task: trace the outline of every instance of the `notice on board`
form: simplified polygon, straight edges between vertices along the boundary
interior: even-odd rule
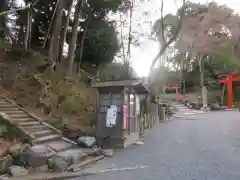
[[[106,127],[114,127],[112,126],[116,125],[117,115],[117,106],[113,105],[111,105],[110,108],[109,107],[107,112],[106,119]]]

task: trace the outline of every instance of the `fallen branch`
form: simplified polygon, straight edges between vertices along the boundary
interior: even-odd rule
[[[16,9],[14,9],[6,11],[0,13],[0,16],[7,14],[16,12],[20,11],[25,10],[31,7],[32,6],[28,5],[27,6]]]
[[[116,168],[103,170],[94,172],[85,173],[85,176],[90,175],[98,174],[99,173],[114,172],[125,171],[130,170],[134,170],[147,168],[147,166],[137,166],[133,167],[121,168]]]
[[[83,170],[83,169],[85,166],[98,161],[104,158],[104,155],[100,155],[100,156],[95,157],[82,162],[83,163],[73,165],[66,169],[69,171],[74,172],[75,172]]]
[[[40,0],[36,0],[34,3],[30,4],[27,5],[27,6],[15,9],[13,9],[1,12],[0,15],[1,16],[7,14],[16,12],[25,10],[31,8],[36,5],[39,1]]]
[[[162,32],[161,30],[162,36],[162,38],[161,36],[163,43],[164,45],[166,42],[166,40],[164,32],[164,22],[163,13],[164,5],[163,1],[165,0],[161,0],[161,26]]]

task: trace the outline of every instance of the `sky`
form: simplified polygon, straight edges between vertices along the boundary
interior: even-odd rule
[[[151,34],[151,23],[153,24],[157,19],[161,17],[160,12],[161,5],[161,1],[159,0],[142,0],[145,2],[139,6],[134,10],[133,17],[134,21],[132,22],[139,24],[140,21],[141,27],[134,25],[133,31],[135,31],[142,34],[145,34],[145,37],[139,37],[142,39],[141,43],[139,47],[132,48],[132,55],[131,62],[132,60],[132,65],[139,76],[146,76],[148,75],[152,60],[157,54],[160,47],[159,46],[158,42],[151,40],[146,36]],[[164,0],[164,14],[168,13],[172,13],[175,14],[178,7],[180,7],[182,0]],[[226,4],[230,7],[234,9],[235,11],[240,13],[240,0],[217,0],[218,4]],[[190,0],[193,2],[198,2],[203,3],[207,2],[211,2],[213,1],[201,0]],[[145,15],[146,13],[147,11],[147,15]]]

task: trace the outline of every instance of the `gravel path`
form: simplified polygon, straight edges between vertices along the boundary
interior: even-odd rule
[[[194,115],[187,120],[181,119],[171,121],[161,124],[146,135],[144,145],[138,146],[134,146],[126,150],[116,153],[113,158],[106,158],[87,171],[97,171],[112,168],[130,168],[138,166],[144,166],[140,169],[108,172],[78,178],[73,180],[235,180],[240,179],[240,113],[236,112],[217,112],[213,113]]]

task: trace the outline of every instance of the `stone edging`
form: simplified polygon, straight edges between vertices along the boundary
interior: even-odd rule
[[[10,103],[12,104],[18,108],[22,111],[26,113],[28,115],[33,118],[40,123],[46,126],[56,132],[60,134],[62,134],[62,131],[61,131],[57,129],[51,125],[45,122],[44,122],[38,117],[30,113],[25,109],[16,104],[15,102],[11,100],[2,93],[1,94],[0,96]],[[61,137],[61,139],[70,143],[74,145],[77,145],[77,143],[66,138],[65,137]]]

